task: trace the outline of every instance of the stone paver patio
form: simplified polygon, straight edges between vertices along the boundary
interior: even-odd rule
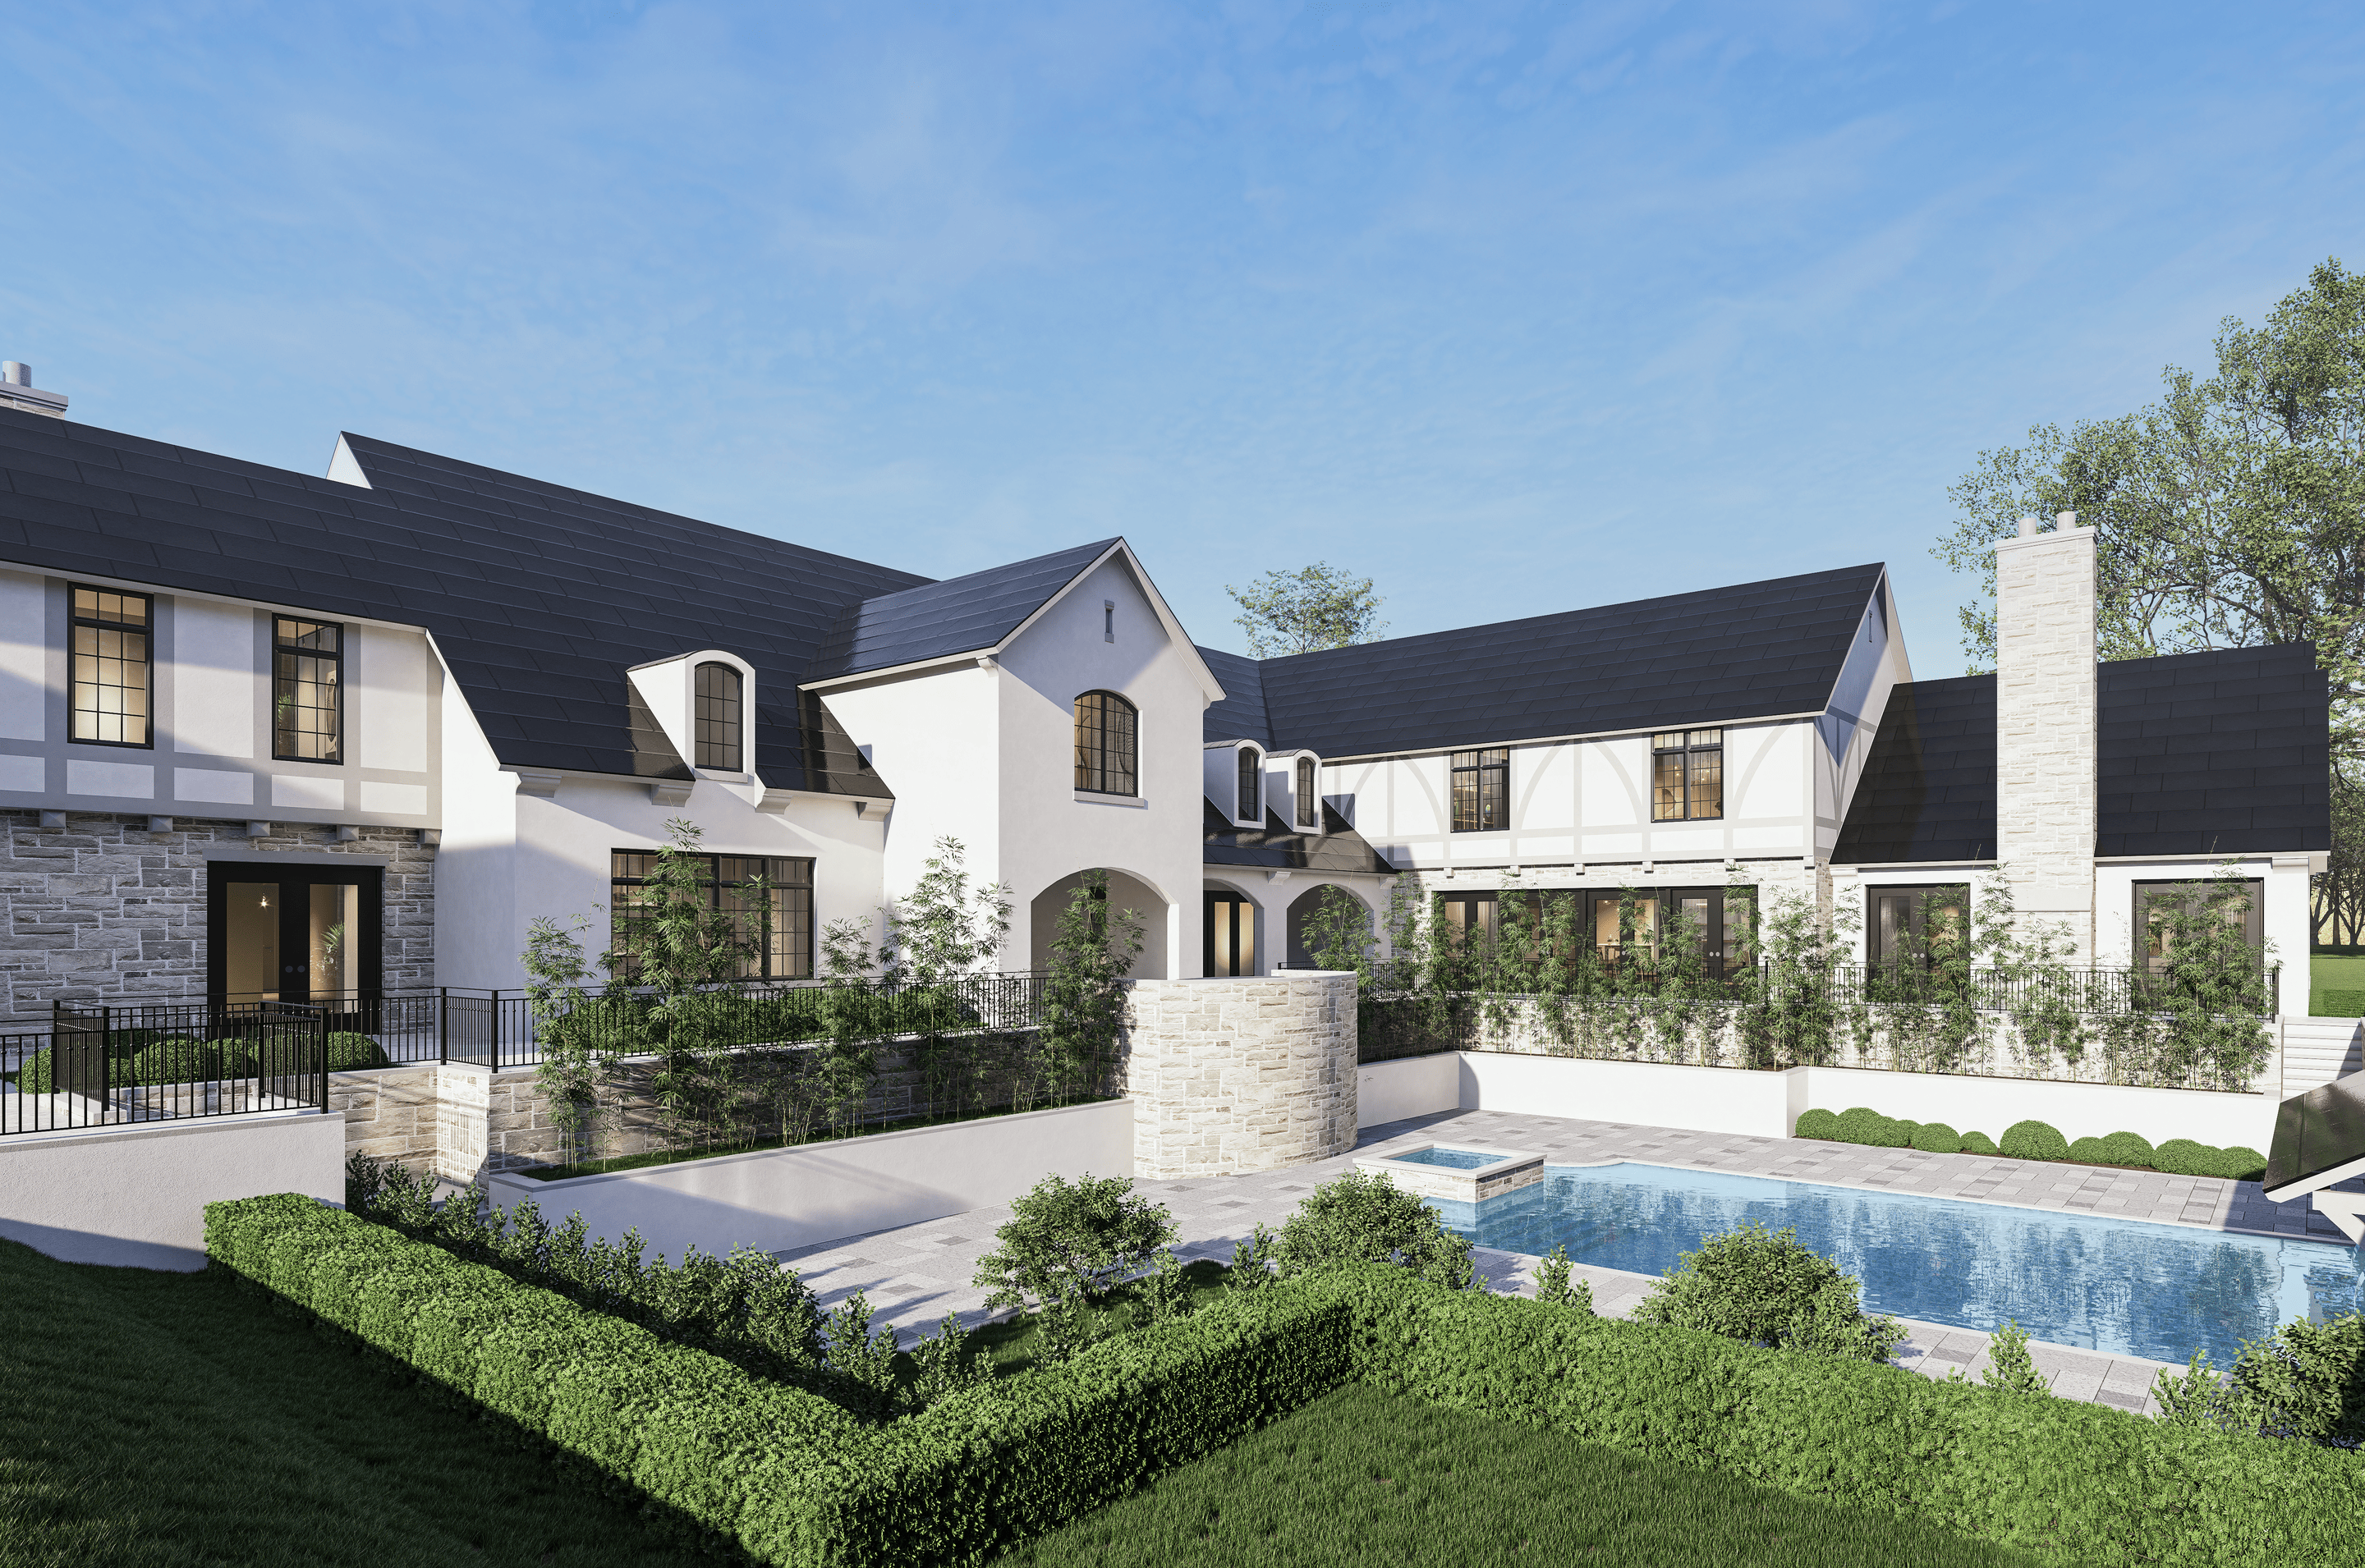
[[[2304,1202],[2270,1204],[2253,1182],[1773,1137],[1761,1137],[1483,1111],[1456,1111],[1367,1128],[1352,1154],[1273,1172],[1137,1183],[1137,1191],[1170,1207],[1180,1234],[1178,1255],[1225,1261],[1259,1222],[1277,1227],[1314,1187],[1348,1170],[1354,1156],[1390,1152],[1443,1137],[1541,1152],[1556,1166],[1623,1160],[2278,1236],[2345,1240]],[[892,1324],[907,1345],[948,1313],[971,1328],[992,1318],[970,1276],[1010,1210],[997,1206],[780,1253],[830,1306],[862,1290],[881,1324]],[[2161,1362],[2033,1341],[2031,1352],[2058,1395],[2150,1412],[2149,1388]],[[1973,1378],[1989,1363],[1987,1333],[1908,1319],[1911,1337],[1898,1363],[1934,1377],[1958,1368]],[[1623,1317],[1647,1294],[1653,1277],[1578,1264],[1573,1272],[1591,1282],[1597,1311]],[[1476,1261],[1494,1289],[1533,1294],[1533,1257],[1480,1249]]]

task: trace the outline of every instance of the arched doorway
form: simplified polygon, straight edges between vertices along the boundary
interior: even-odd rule
[[[1317,968],[1317,960],[1309,948],[1306,927],[1308,919],[1319,909],[1326,896],[1335,893],[1351,899],[1362,911],[1367,923],[1373,923],[1375,918],[1369,902],[1343,884],[1325,883],[1307,890],[1290,903],[1286,913],[1284,962],[1288,968]]]
[[[1106,898],[1115,911],[1133,910],[1140,918],[1144,940],[1143,949],[1127,973],[1133,979],[1166,979],[1168,903],[1145,881],[1120,869],[1109,868]],[[1028,915],[1030,967],[1039,971],[1048,967],[1060,916],[1069,907],[1075,890],[1083,883],[1084,872],[1079,871],[1052,883],[1030,902]]]

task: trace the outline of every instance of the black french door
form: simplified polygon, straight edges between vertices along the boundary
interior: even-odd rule
[[[1210,977],[1234,977],[1254,974],[1254,905],[1239,894],[1209,890],[1205,895],[1204,975]]]
[[[377,867],[275,866],[266,863],[218,861],[208,864],[207,989],[214,1002],[319,1002],[347,1013],[379,994],[382,985],[382,868]]]

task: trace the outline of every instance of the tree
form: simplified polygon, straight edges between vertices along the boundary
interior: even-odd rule
[[[1933,554],[1981,579],[1981,597],[1960,610],[1966,649],[1977,668],[1993,662],[1993,541],[2012,532],[2018,517],[2075,510],[2097,531],[2099,656],[2117,660],[2214,648],[2311,641],[2332,686],[2335,775],[2355,781],[2365,752],[2365,282],[2333,259],[2319,266],[2255,329],[2228,317],[2215,339],[2216,373],[2203,379],[2169,365],[2160,400],[2119,418],[2032,427],[2026,446],[1981,452],[1975,467],[1948,490],[1959,514]],[[2334,870],[2318,886],[2317,925],[2355,929],[2364,913],[2365,879],[2341,851],[2361,835],[2336,828]],[[2353,781],[2334,785],[2336,811],[2365,806]]]
[[[1376,619],[1382,601],[1370,578],[1354,578],[1320,562],[1295,572],[1270,571],[1245,590],[1227,585],[1227,591],[1246,611],[1235,621],[1247,633],[1251,655],[1260,659],[1352,645],[1380,639],[1387,624]]]
[[[1135,909],[1110,910],[1108,872],[1096,868],[1081,875],[1058,921],[1044,988],[1044,1004],[1038,1035],[1054,1098],[1081,1092],[1102,1065],[1115,1058],[1126,1002],[1123,982],[1144,948],[1144,922]]]

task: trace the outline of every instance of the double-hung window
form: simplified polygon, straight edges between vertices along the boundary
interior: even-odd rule
[[[342,763],[342,626],[336,624],[287,617],[274,618],[274,756],[277,759]]]
[[[689,857],[699,873],[700,907],[729,913],[737,937],[756,950],[740,968],[741,978],[806,979],[813,974],[813,859],[720,855]],[[658,914],[661,890],[649,886],[659,858],[653,851],[611,851],[611,951],[628,954],[640,927]],[[631,979],[629,961],[619,970]]]
[[[1450,764],[1452,831],[1479,833],[1508,829],[1508,747],[1452,753]]]
[[[72,693],[71,740],[84,743],[143,747],[152,745],[151,721],[152,683],[151,631],[152,602],[150,596],[76,586],[71,589]]]
[[[1660,733],[1653,740],[1653,816],[1654,821],[1712,819],[1723,817],[1721,729],[1707,729]]]

